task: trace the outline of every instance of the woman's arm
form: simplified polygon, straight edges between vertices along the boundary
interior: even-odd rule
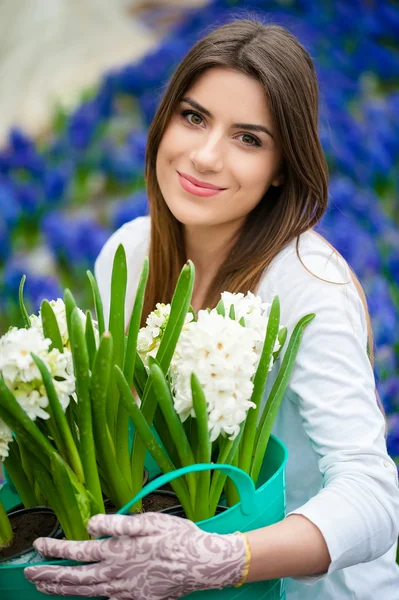
[[[331,561],[325,540],[317,527],[303,515],[291,515],[279,523],[263,528],[248,532],[246,536],[250,547],[251,556],[247,582],[281,578],[286,577],[295,577],[320,574],[326,572]]]
[[[367,332],[364,308],[344,260],[331,255],[331,248],[308,232],[299,245],[300,255],[310,274],[296,256],[295,247],[281,260],[260,293],[265,301],[270,301],[269,295],[278,294],[281,304],[281,321],[287,327],[289,336],[300,316],[312,312],[317,315],[304,334],[289,383],[290,393],[285,400],[293,404],[300,418],[301,435],[306,434],[317,459],[322,481],[322,488],[299,507],[289,506],[289,515],[303,516],[321,532],[327,546],[331,561],[324,576],[346,567],[375,560],[390,549],[398,537],[399,496],[397,467],[388,455],[384,436],[385,422],[377,404],[373,371],[367,353]],[[298,453],[287,471],[287,479],[296,476],[292,464],[303,459]],[[323,574],[301,576],[310,584],[320,580]],[[283,441],[296,432],[284,431]],[[295,481],[294,487],[303,485],[302,481]]]

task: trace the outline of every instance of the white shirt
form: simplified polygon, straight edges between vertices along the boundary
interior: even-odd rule
[[[384,433],[386,424],[376,402],[374,374],[367,355],[367,334],[365,312],[345,261],[332,254],[331,248],[315,232],[309,231],[300,236],[299,254],[307,269],[319,277],[335,282],[350,282],[344,286],[324,282],[308,272],[297,257],[295,240],[286,246],[275,258],[262,278],[257,292],[264,302],[271,302],[275,295],[279,296],[281,308],[281,324],[288,328],[288,337],[284,350],[295,325],[303,315],[313,312],[317,315],[305,330],[287,390],[272,432],[285,443],[289,452],[287,467],[287,511],[304,515],[318,527],[325,539],[332,560],[327,575],[313,577],[286,578],[287,600],[399,600],[399,567],[395,562],[399,520],[399,496],[397,468],[387,453]],[[95,272],[103,302],[106,322],[109,313],[110,279],[114,254],[120,242],[124,245],[128,263],[128,286],[126,298],[126,319],[130,316],[144,257],[149,253],[150,217],[139,217],[117,230],[105,244],[95,264]],[[265,394],[269,391],[277,372],[272,369]]]

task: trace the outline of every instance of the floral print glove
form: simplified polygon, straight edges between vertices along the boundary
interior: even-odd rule
[[[36,549],[43,555],[92,563],[73,567],[51,566],[30,567],[25,569],[25,575],[41,592],[64,596],[107,597],[113,600],[173,600],[197,590],[239,585],[245,580],[249,565],[249,547],[245,536],[239,533],[224,535],[204,532],[193,522],[185,519],[160,513],[148,513],[130,516],[100,514],[91,518],[88,524],[88,531],[94,537],[111,536],[106,538],[80,542],[39,538],[35,543]]]

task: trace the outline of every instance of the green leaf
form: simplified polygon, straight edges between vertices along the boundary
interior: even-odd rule
[[[172,358],[189,308],[193,291],[195,278],[195,273],[194,264],[189,260],[182,270],[172,299],[169,318],[156,357],[157,361],[165,373],[167,373]]]
[[[296,357],[298,353],[304,330],[307,326],[314,318],[316,314],[312,313],[302,317],[295,327],[292,334],[279,371],[263,411],[257,430],[254,447],[253,458],[251,469],[251,476],[255,483],[259,475],[265,453],[273,425],[280,405],[289,382]]]
[[[136,352],[135,368],[134,379],[133,383],[136,390],[140,398],[142,398],[145,387],[147,383],[148,375],[144,365],[138,353]]]
[[[15,440],[8,446],[9,454],[4,460],[4,465],[12,481],[25,508],[31,508],[37,505],[34,491],[23,468],[21,461],[18,445]]]
[[[64,298],[65,310],[69,340],[71,339],[71,318],[72,312],[74,308],[78,308],[74,297],[71,292],[67,287],[64,291]]]
[[[209,438],[208,421],[208,413],[206,399],[201,385],[195,373],[191,373],[191,388],[193,404],[193,408],[195,413],[198,436],[198,462],[203,463],[211,463],[211,443]],[[195,516],[197,521],[206,520],[210,515],[210,479],[211,475],[209,470],[197,473],[198,483],[195,510]]]
[[[218,464],[233,464],[233,460],[236,455],[237,454],[244,429],[244,422],[240,428],[240,432],[234,440],[230,440],[229,438],[224,438],[221,445],[218,458],[215,462]],[[210,516],[214,516],[218,504],[227,478],[227,475],[218,470],[213,473],[210,491]]]
[[[89,363],[90,367],[92,366],[95,354],[97,349],[96,344],[96,339],[93,322],[92,317],[90,310],[86,310],[86,315],[85,336],[89,357]]]
[[[235,308],[233,304],[231,304],[229,314],[229,318],[233,320],[237,319],[236,318],[235,312]]]
[[[86,540],[90,538],[86,528],[87,522],[91,516],[87,508],[87,498],[77,493],[63,462],[58,455],[54,455],[51,460],[51,473],[56,490],[55,494],[58,502],[61,502],[65,510],[68,525],[74,540]],[[51,498],[48,499],[51,505]]]
[[[24,285],[26,280],[26,275],[23,275],[21,279],[20,285],[19,288],[19,303],[20,309],[25,325],[25,326],[28,330],[31,326],[31,324],[30,319],[24,303],[23,296]]]
[[[121,393],[121,399],[132,420],[136,430],[142,441],[164,473],[175,471],[176,467],[171,461],[168,456],[155,437],[141,411],[137,405],[123,373],[119,367],[115,365],[116,380]],[[187,486],[184,480],[174,480],[171,484],[180,501],[189,519],[193,520],[194,515],[191,506],[190,498]]]
[[[103,306],[100,293],[99,291],[98,284],[94,276],[90,270],[87,270],[86,273],[88,277],[91,286],[96,315],[96,318],[98,323],[98,327],[100,338],[105,330]]]
[[[28,449],[32,451],[42,460],[47,464],[52,455],[56,453],[55,449],[46,437],[42,433],[35,423],[31,420],[19,404],[2,379],[0,379],[0,416],[8,425],[16,435],[23,438],[24,443],[28,444]]]
[[[47,367],[39,357],[32,353],[32,357],[38,368],[42,377],[49,403],[48,410],[52,422],[54,427],[53,431],[56,435],[57,446],[59,451],[63,457],[69,464],[80,481],[84,483],[85,480],[82,465],[78,451],[66,417],[60,402],[54,385],[53,378]]]
[[[41,315],[44,337],[51,339],[51,343],[50,350],[54,348],[58,350],[62,353],[64,352],[64,348],[62,338],[57,320],[53,310],[50,304],[47,300],[43,300],[41,304],[40,313]]]
[[[113,343],[111,333],[105,332],[101,338],[98,350],[93,363],[92,376],[90,390],[92,403],[93,425],[93,429],[98,460],[108,487],[112,490],[110,497],[114,504],[119,508],[125,505],[132,497],[132,492],[131,487],[123,475],[118,464],[115,448],[108,426],[106,409],[111,370],[113,351]]]
[[[0,500],[0,552],[4,548],[9,546],[13,540],[13,534],[12,527],[5,509],[3,505]]]
[[[167,373],[190,305],[194,285],[195,271],[193,261],[189,261],[183,268],[179,277],[172,300],[169,318],[156,357],[158,363],[165,374]],[[136,467],[133,473],[133,491],[134,495],[140,491],[142,484],[142,471],[144,467],[144,463],[146,450],[145,445],[136,431],[134,435],[131,456],[131,464]],[[152,424],[157,404],[157,399],[153,389],[153,383],[151,378],[148,378],[141,400],[141,411],[149,426]]]
[[[195,460],[182,423],[174,407],[173,399],[169,385],[161,368],[153,358],[149,356],[149,363],[151,375],[153,379],[154,387],[158,400],[159,405],[165,420],[167,429],[170,433],[170,436],[173,441],[173,448],[177,452],[180,462],[180,466],[188,466],[194,464]],[[189,473],[186,478],[192,501],[193,507],[196,495],[196,477],[194,473]],[[167,446],[166,448],[170,456],[172,455],[171,449]]]
[[[275,296],[270,310],[267,328],[261,356],[254,379],[254,387],[251,399],[255,404],[257,408],[250,408],[247,414],[243,436],[242,445],[239,460],[239,467],[250,474],[251,464],[261,401],[266,384],[269,372],[269,367],[272,359],[272,355],[279,330],[280,318],[280,305],[278,296]]]
[[[220,300],[216,307],[216,311],[221,315],[224,317],[225,315],[225,308],[224,304],[223,299],[220,299]]]
[[[88,351],[82,322],[76,306],[72,311],[70,319],[71,319],[71,349],[73,360],[76,383],[76,389],[78,400],[78,423],[80,438],[80,452],[87,489],[91,492],[100,507],[103,506],[102,494],[96,462],[96,458],[93,434],[90,392],[90,368]]]
[[[190,305],[188,311],[189,312],[193,315],[193,322],[196,322],[197,320],[197,316],[193,307],[191,306],[193,305]]]
[[[138,335],[141,321],[146,287],[149,271],[149,264],[148,257],[145,257],[139,282],[129,326],[125,359],[124,369],[123,369],[126,379],[130,386],[133,385],[133,378],[135,370],[136,353]]]
[[[125,303],[127,280],[127,266],[125,249],[121,243],[117,249],[114,256],[111,280],[111,295],[110,306],[109,329],[111,333],[113,341],[113,363],[123,368],[124,363],[125,341]],[[108,418],[109,428],[114,440],[117,438],[117,428],[119,401],[119,392],[114,377],[114,372],[111,370],[111,379],[109,391],[108,410]],[[129,476],[130,465],[126,451],[126,439],[123,445],[123,453],[118,451],[118,445],[116,445],[118,459],[125,477]]]
[[[273,353],[273,361],[275,362],[278,358],[285,344],[287,336],[287,328],[285,327],[280,329],[278,336],[278,340],[280,344],[280,349]]]

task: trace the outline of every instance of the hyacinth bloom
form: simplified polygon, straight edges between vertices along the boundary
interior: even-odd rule
[[[71,396],[75,391],[75,379],[73,373],[71,353],[67,349],[62,353],[57,349],[50,350],[51,340],[43,336],[43,332],[36,328],[25,329],[11,328],[0,340],[0,372],[8,388],[14,395],[20,405],[34,422],[35,418],[48,419],[50,416],[46,409],[48,405],[48,398],[37,366],[32,357],[32,353],[39,357],[44,363],[53,377],[53,382],[63,409],[66,410]]]

